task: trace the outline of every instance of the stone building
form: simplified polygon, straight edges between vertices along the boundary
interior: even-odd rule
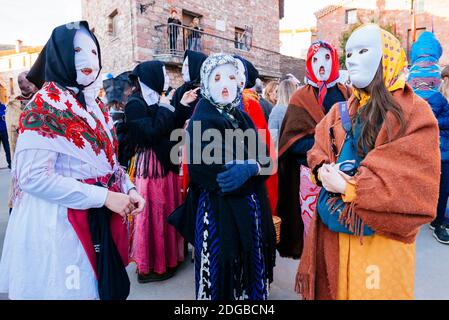
[[[449,65],[449,29],[449,1],[433,0],[344,0],[335,2],[338,4],[328,6],[315,13],[317,20],[317,28],[312,37],[312,41],[319,39],[328,41],[339,48],[341,34],[352,27],[356,24],[374,22],[384,26],[389,26],[401,40],[403,48],[409,53],[412,45],[412,28],[413,12],[415,13],[416,21],[417,37],[425,30],[429,31],[433,30],[443,46],[444,52],[441,62],[442,65]]]
[[[189,46],[188,37],[191,31],[189,27],[194,17],[198,17],[203,31],[201,35],[202,49],[206,54],[221,52],[240,55],[252,61],[260,71],[262,78],[268,79],[280,77],[280,61],[279,20],[283,14],[283,1],[275,0],[240,0],[236,1],[212,0],[193,0],[187,1],[175,0],[82,0],[83,19],[87,20],[101,43],[103,60],[103,72],[115,75],[132,68],[140,62],[152,59],[163,60],[166,64],[167,70],[172,80],[172,85],[177,87],[181,82],[181,67],[184,51]],[[177,10],[179,18],[183,24],[176,42],[176,48],[170,48],[167,21],[172,7]]]
[[[36,60],[42,50],[43,46],[32,47],[23,45],[22,41],[17,40],[16,46],[0,45],[0,99],[4,104],[12,96],[20,94],[17,82],[17,78],[20,73],[26,70],[29,70]]]

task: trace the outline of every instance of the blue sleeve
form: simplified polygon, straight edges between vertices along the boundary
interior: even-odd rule
[[[439,92],[438,92],[434,94],[428,99],[428,102],[432,109],[438,121],[439,128],[444,130],[448,130],[449,128],[449,104],[445,97]]]

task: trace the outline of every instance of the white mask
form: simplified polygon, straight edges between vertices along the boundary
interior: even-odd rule
[[[164,76],[164,86],[163,91],[167,91],[170,85],[170,79],[166,71],[165,65],[163,68]]]
[[[99,55],[98,49],[94,40],[90,34],[85,28],[80,28],[76,33],[74,38],[75,58],[75,67],[77,74],[77,83],[80,85],[87,86],[93,83],[97,78],[100,71],[98,53]]]
[[[381,29],[376,25],[367,25],[353,32],[346,44],[346,64],[349,74],[350,80],[353,86],[359,89],[363,89],[369,86],[373,80],[375,76],[382,58],[382,50]]]
[[[329,79],[332,69],[332,61],[331,54],[330,50],[326,48],[320,47],[313,57],[312,58],[312,68],[315,75],[318,81],[326,81]]]
[[[246,69],[244,64],[240,59],[236,59],[238,66],[238,73],[239,85],[243,88],[245,88],[247,79],[246,78]]]
[[[208,82],[211,97],[214,102],[220,105],[226,105],[231,103],[235,100],[237,96],[238,76],[238,70],[231,64],[225,64],[219,66],[213,70],[209,77]]]
[[[188,56],[187,56],[184,61],[182,68],[182,75],[183,79],[185,82],[189,82],[191,81],[190,77],[189,68]]]
[[[99,77],[93,84],[83,90],[83,92],[87,106],[94,106],[98,103],[96,103],[96,99],[98,98],[102,85],[102,79]]]
[[[160,96],[157,92],[150,88],[142,82],[139,79],[139,83],[141,88],[142,95],[144,99],[148,106],[154,105],[159,103],[160,97]]]

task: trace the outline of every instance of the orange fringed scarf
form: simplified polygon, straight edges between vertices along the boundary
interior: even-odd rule
[[[405,243],[413,243],[421,226],[429,222],[434,218],[438,199],[440,168],[439,135],[438,124],[428,104],[414,94],[407,84],[404,89],[393,92],[393,97],[402,108],[407,123],[404,135],[389,142],[386,128],[382,126],[376,141],[375,148],[369,152],[362,162],[355,180],[357,187],[357,197],[353,204],[352,219],[355,223],[357,217],[372,228],[378,235]],[[329,230],[315,214],[305,245],[303,255],[299,265],[296,280],[296,291],[305,299],[337,299],[338,290],[339,256],[339,235]],[[341,146],[345,136],[341,123],[338,108],[333,108],[330,112],[316,128],[316,143],[308,155],[308,161],[312,168],[323,162],[328,163],[335,161],[333,154],[330,149],[329,128],[333,126],[337,145]],[[390,113],[385,120],[394,123],[393,136],[399,129],[396,119]],[[355,106],[351,110],[352,115],[359,106],[353,96],[348,103]]]

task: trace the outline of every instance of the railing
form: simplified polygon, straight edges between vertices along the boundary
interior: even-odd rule
[[[208,55],[214,53],[223,53],[242,56],[255,64],[261,75],[272,77],[280,77],[280,53],[256,46],[251,46],[242,39],[239,40],[231,39],[188,27],[175,24],[162,24],[155,27],[158,32],[159,41],[155,49],[155,54],[159,57],[164,57],[170,59],[175,63],[181,63],[186,49],[203,52]]]

